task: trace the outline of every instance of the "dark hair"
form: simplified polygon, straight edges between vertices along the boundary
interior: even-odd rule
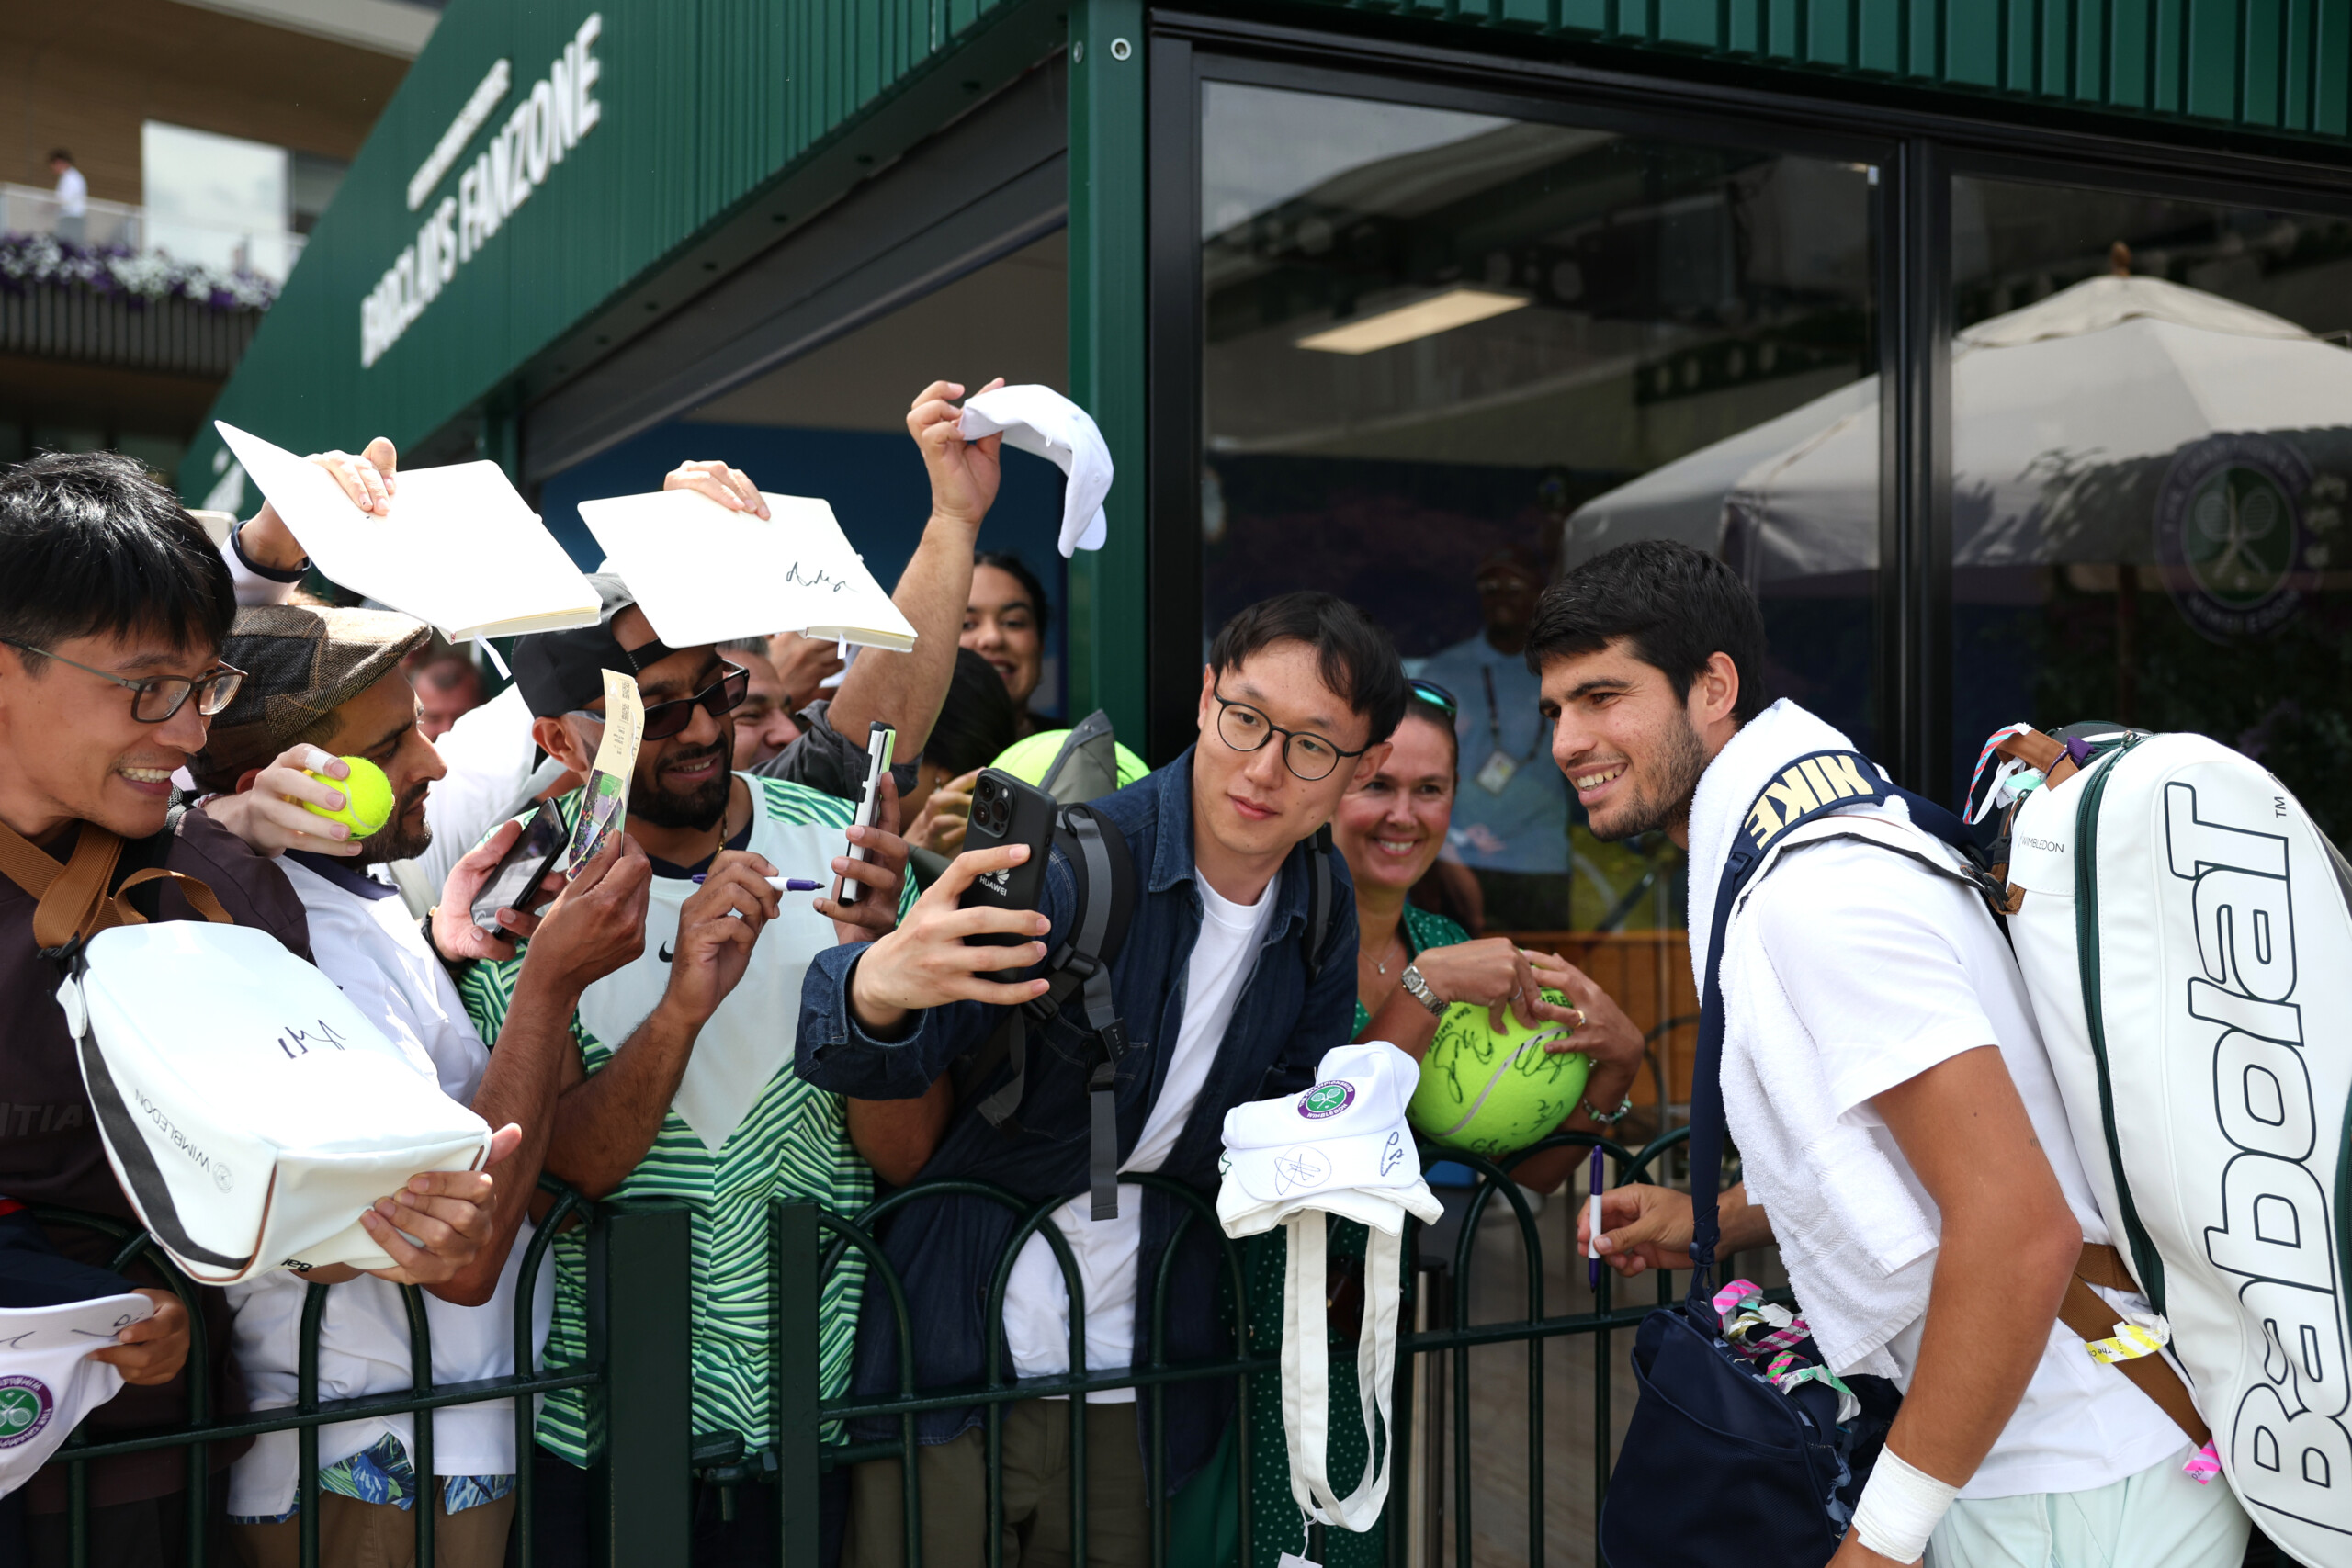
[[[1019,739],[1017,712],[1001,674],[984,657],[969,649],[958,649],[948,691],[922,752],[923,760],[944,769],[952,778],[988,765]]]
[[[0,475],[0,640],[48,649],[77,637],[161,630],[180,649],[220,648],[229,634],[236,608],[231,573],[203,527],[133,459],[116,453],[43,454]],[[20,650],[29,671],[46,662]]]
[[[1398,723],[1406,717],[1420,717],[1437,727],[1446,738],[1453,773],[1459,780],[1459,739],[1453,716],[1413,687],[1408,685],[1406,705]]]
[[[1577,567],[1542,595],[1531,628],[1525,655],[1531,670],[1540,674],[1546,661],[1597,652],[1617,638],[1627,639],[1635,657],[1664,673],[1681,700],[1716,651],[1730,656],[1740,682],[1734,715],[1743,724],[1758,715],[1770,701],[1765,668],[1767,639],[1758,604],[1744,581],[1723,560],[1680,542],[1651,538],[1621,545]]]
[[[1401,663],[1388,634],[1359,606],[1328,592],[1299,591],[1262,600],[1235,614],[1216,635],[1207,660],[1218,676],[1272,644],[1286,641],[1303,642],[1317,650],[1320,679],[1368,721],[1366,745],[1378,744],[1391,738],[1405,710],[1407,689]]]
[[[1029,600],[1036,623],[1036,628],[1042,637],[1049,623],[1049,604],[1041,581],[1017,553],[1006,551],[976,552],[974,561],[976,567],[991,567],[1012,575],[1022,586]]]
[[[50,162],[64,162],[70,164],[74,163],[73,155],[66,150],[62,148],[53,149],[49,157]]]

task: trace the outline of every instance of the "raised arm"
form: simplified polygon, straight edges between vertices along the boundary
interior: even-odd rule
[[[959,433],[960,410],[952,400],[965,395],[961,383],[933,382],[914,400],[906,423],[923,457],[933,492],[933,510],[919,545],[894,591],[893,601],[918,633],[915,649],[903,654],[867,649],[849,667],[828,716],[842,735],[863,739],[872,722],[890,723],[899,732],[894,761],[911,761],[924,746],[949,685],[971,586],[974,549],[979,528],[998,492],[1001,435],[967,443]]]

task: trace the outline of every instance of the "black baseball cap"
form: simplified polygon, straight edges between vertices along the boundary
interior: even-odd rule
[[[658,638],[633,649],[623,649],[611,629],[617,614],[637,601],[619,575],[601,572],[587,579],[599,592],[602,605],[597,625],[525,636],[517,639],[509,666],[533,717],[549,717],[583,708],[604,697],[603,672],[608,670],[634,676],[677,651]]]

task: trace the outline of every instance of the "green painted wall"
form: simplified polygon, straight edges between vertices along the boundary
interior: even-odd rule
[[[408,446],[494,394],[518,367],[765,186],[818,144],[955,51],[1012,0],[455,0],[363,149],[284,292],[213,412],[296,450],[350,445],[379,431]],[[478,252],[454,265],[438,293],[372,365],[362,366],[362,304],[441,201],[459,196],[462,171],[489,146],[593,14],[602,19],[595,40],[597,119]],[[416,212],[407,201],[409,183],[498,60],[510,61],[511,84]],[[182,489],[193,499],[211,489],[217,440],[207,424],[182,469]]]
[[[2199,118],[2269,130],[2343,137],[2352,90],[2352,0],[1456,0],[1442,4],[1355,0],[1306,0],[1310,4],[1429,18],[1475,30],[1499,29],[1653,49],[1695,51],[1772,67],[1878,75],[1973,93],[2011,94],[2081,107]]]

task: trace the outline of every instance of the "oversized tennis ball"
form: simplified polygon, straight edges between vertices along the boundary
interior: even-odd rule
[[[1060,751],[1069,733],[1068,729],[1044,731],[1026,738],[1002,752],[990,765],[1035,785],[1040,783]],[[1138,781],[1149,771],[1136,754],[1114,741],[1117,784],[1123,788]]]
[[[388,777],[379,766],[365,758],[345,756],[341,759],[350,770],[347,779],[337,780],[314,771],[310,775],[341,791],[346,799],[344,808],[330,811],[310,801],[300,802],[305,809],[348,826],[356,838],[368,838],[382,829],[392,815],[395,798]]]
[[[1487,1007],[1459,1002],[1448,1008],[1422,1063],[1418,1086],[1407,1111],[1412,1125],[1431,1142],[1494,1158],[1514,1153],[1548,1134],[1577,1108],[1589,1072],[1589,1060],[1583,1053],[1546,1051],[1545,1046],[1567,1033],[1566,1025],[1546,1021],[1529,1028],[1507,1012],[1504,1030],[1493,1030]],[[1557,1005],[1568,1005],[1564,995],[1546,989],[1544,997]]]

